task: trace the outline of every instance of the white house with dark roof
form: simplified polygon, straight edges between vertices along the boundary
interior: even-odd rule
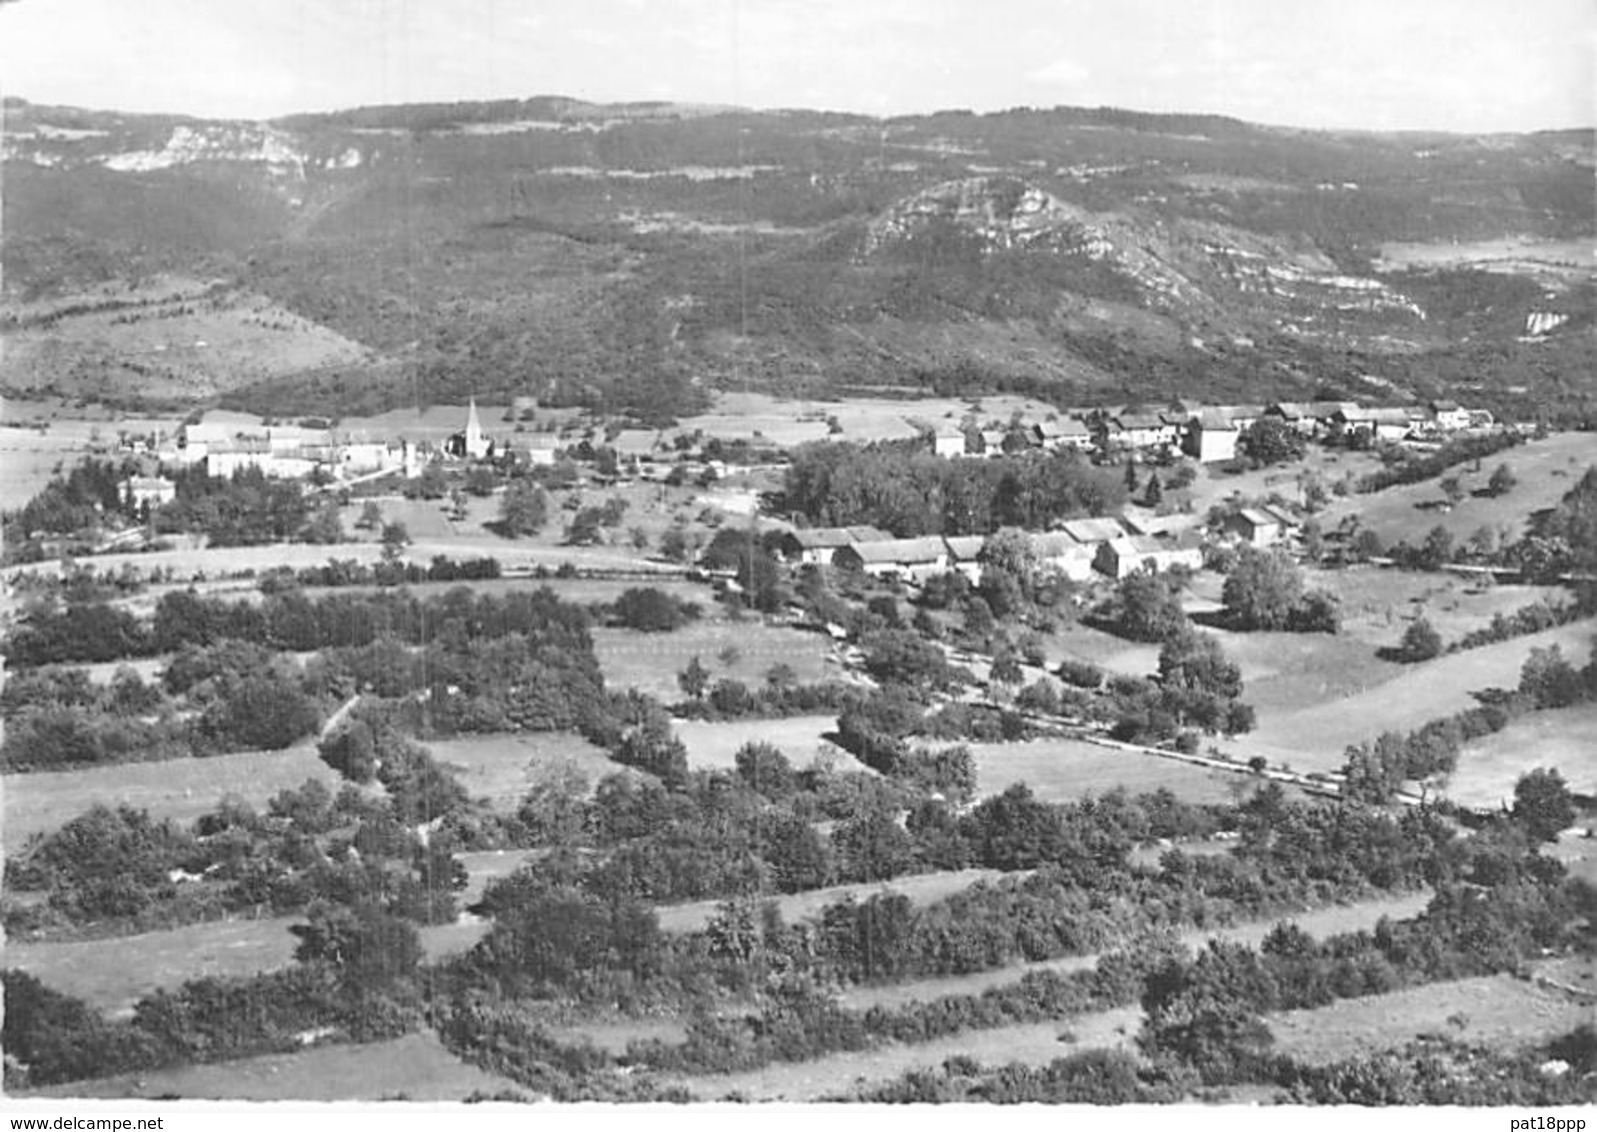
[[[946,458],[954,458],[963,457],[966,453],[966,438],[963,430],[951,424],[943,424],[932,430],[930,436],[931,447],[934,455]]]
[[[1231,460],[1236,456],[1240,432],[1239,428],[1223,409],[1203,409],[1197,418],[1192,421],[1188,428],[1185,446],[1186,451],[1202,463],[1211,463]]]
[[[1048,451],[1054,451],[1066,448],[1088,450],[1095,444],[1093,431],[1080,419],[1071,417],[1062,419],[1041,421],[1032,426],[1032,434],[1039,446]]]

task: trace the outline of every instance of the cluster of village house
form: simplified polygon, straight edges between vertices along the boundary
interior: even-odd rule
[[[1495,426],[1490,412],[1467,409],[1452,401],[1440,400],[1405,407],[1366,407],[1354,402],[1331,401],[1212,406],[1181,400],[1159,409],[1111,409],[1090,411],[1032,425],[1027,442],[1048,450],[1071,448],[1108,457],[1132,453],[1170,455],[1183,453],[1205,463],[1235,459],[1241,434],[1260,420],[1273,419],[1311,439],[1341,440],[1363,431],[1371,440],[1396,441],[1429,439],[1450,433]],[[938,429],[932,437],[933,452],[946,457],[992,456],[1003,453],[1006,430],[969,431],[949,426]]]
[[[1266,405],[1207,406],[1180,400],[1162,409],[1096,410],[1039,421],[1025,430],[1026,445],[1048,451],[1072,448],[1105,459],[1186,455],[1207,463],[1234,459],[1242,432],[1260,420],[1274,419],[1310,438],[1335,441],[1363,430],[1374,441],[1428,440],[1453,432],[1493,427],[1492,415],[1445,401],[1395,408],[1370,408],[1351,402],[1274,403]],[[186,424],[178,437],[157,447],[153,454],[162,468],[203,466],[209,476],[226,477],[253,467],[274,478],[304,478],[318,471],[345,482],[397,473],[413,478],[434,457],[477,460],[510,456],[533,465],[554,463],[559,441],[553,433],[519,433],[509,442],[488,437],[472,401],[462,429],[437,446],[405,440],[378,440],[337,430],[276,426],[246,433],[230,423]],[[1167,530],[1142,529],[1079,528],[1039,535],[1038,556],[1071,577],[1085,577],[1095,570],[1117,577],[1146,563],[1161,568],[1197,561],[1200,551]],[[967,539],[894,540],[833,534],[823,557],[856,564],[867,571],[916,578],[952,569],[969,570],[980,547]],[[1002,454],[1011,430],[964,430],[946,426],[931,432],[932,451],[952,459]],[[663,433],[631,428],[608,441],[623,462],[645,476],[668,469],[670,461],[654,461],[664,443]],[[1258,545],[1272,541],[1289,516],[1244,510],[1237,518],[1239,536]],[[157,506],[175,497],[175,483],[161,475],[140,475],[126,486],[131,504]],[[814,562],[817,549],[797,548],[794,557]]]
[[[1197,517],[1190,515],[1157,516],[1129,512],[1120,516],[1067,520],[1049,532],[1023,532],[1039,568],[1053,570],[1074,581],[1086,581],[1096,574],[1118,579],[1139,570],[1163,571],[1176,567],[1199,569],[1203,564],[1203,549],[1196,532]],[[917,582],[948,572],[958,572],[973,582],[979,580],[986,537],[978,536],[895,538],[871,526],[798,529],[782,534],[780,551],[792,562],[803,565],[832,566],[864,572],[871,576]],[[1227,520],[1226,533],[1260,548],[1281,542],[1299,522],[1291,513],[1269,506],[1243,508]]]
[[[490,459],[507,452],[507,445],[486,436],[474,402],[470,403],[463,429],[436,446],[406,439],[377,440],[361,433],[296,426],[274,426],[242,431],[236,423],[202,422],[184,425],[178,434],[155,446],[150,454],[162,470],[203,467],[209,477],[228,478],[243,469],[258,469],[270,478],[301,479],[318,471],[345,482],[397,473],[414,479],[428,462],[439,456],[470,460]],[[161,475],[139,475],[128,480],[128,494],[133,505],[157,506],[175,497],[176,483]],[[532,464],[554,464],[558,440],[551,434],[528,434],[517,437],[516,456]]]

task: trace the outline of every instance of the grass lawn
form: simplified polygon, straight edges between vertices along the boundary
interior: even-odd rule
[[[1464,747],[1445,793],[1459,804],[1496,807],[1500,802],[1512,802],[1514,785],[1522,774],[1540,767],[1558,770],[1576,793],[1597,794],[1597,704],[1587,704],[1564,709],[1532,713],[1516,720],[1502,731],[1472,742]]]
[[[1560,433],[1510,449],[1483,460],[1479,471],[1471,471],[1472,464],[1459,465],[1444,474],[1458,476],[1467,493],[1483,488],[1497,466],[1507,463],[1519,482],[1509,493],[1496,498],[1468,495],[1446,512],[1429,505],[1446,502],[1437,477],[1415,484],[1397,486],[1371,495],[1355,495],[1333,500],[1322,517],[1322,525],[1330,530],[1348,514],[1358,514],[1364,527],[1374,531],[1387,545],[1402,540],[1417,544],[1431,528],[1441,524],[1460,542],[1483,526],[1507,530],[1510,542],[1521,535],[1528,515],[1553,505],[1579,481],[1587,466],[1597,462],[1590,433]]]
[[[603,750],[577,735],[563,732],[540,732],[481,735],[458,739],[430,741],[426,744],[437,761],[455,772],[472,797],[486,797],[499,809],[513,811],[531,786],[553,770],[570,764],[593,785],[606,775],[620,769]]]
[[[1278,1051],[1312,1063],[1320,1064],[1398,1046],[1424,1033],[1440,1033],[1502,1049],[1511,1049],[1550,1038],[1591,1020],[1592,1006],[1572,1001],[1570,996],[1504,975],[1428,984],[1383,995],[1346,999],[1317,1009],[1285,1012],[1268,1018]]]
[[[1077,740],[1053,738],[1011,743],[969,743],[977,768],[979,793],[986,795],[999,793],[1014,783],[1026,783],[1038,798],[1051,802],[1077,801],[1086,793],[1101,794],[1120,786],[1134,794],[1166,787],[1188,803],[1232,802],[1237,782],[1250,794],[1255,780],[1241,774],[1204,768],[1170,759],[1107,748]]]
[[[1586,621],[1412,665],[1393,677],[1383,673],[1375,662],[1370,662],[1371,686],[1336,699],[1299,708],[1260,713],[1257,730],[1221,744],[1243,760],[1258,754],[1301,771],[1333,771],[1343,763],[1346,746],[1374,738],[1386,730],[1406,731],[1476,704],[1471,693],[1491,686],[1516,687],[1520,669],[1532,649],[1557,643],[1575,664],[1583,664],[1590,652],[1592,624]]]
[[[906,896],[916,903],[929,903],[965,889],[981,881],[994,880],[1005,874],[993,869],[969,868],[901,877],[877,883],[843,885],[769,898],[779,908],[785,922],[792,923],[817,914],[827,905],[851,895],[862,901],[877,893],[898,893]],[[657,908],[661,928],[666,931],[687,932],[701,930],[715,913],[721,901],[708,900]]]
[[[147,809],[155,817],[188,822],[213,809],[224,796],[234,795],[259,808],[280,791],[300,786],[309,778],[319,779],[336,792],[339,782],[337,774],[317,757],[314,746],[304,745],[274,752],[259,752],[90,767],[77,770],[4,775],[4,842],[7,852],[17,851],[32,834],[51,831],[99,803]]]
[[[733,768],[737,751],[750,742],[768,742],[781,749],[796,768],[803,769],[819,758],[837,770],[861,770],[866,769],[850,755],[821,737],[836,727],[836,717],[830,714],[772,719],[754,719],[714,722],[681,719],[674,724],[676,734],[687,746],[690,765],[696,768]]]
[[[800,683],[841,676],[843,671],[829,663],[831,653],[828,640],[823,636],[749,619],[741,621],[698,621],[668,633],[644,633],[631,630],[603,628],[593,630],[594,648],[609,687],[634,688],[670,703],[684,698],[676,677],[697,656],[714,679],[731,678],[752,686],[762,684],[770,668],[781,662],[794,670]]]
[[[188,1099],[321,1102],[398,1100],[442,1102],[460,1101],[475,1093],[494,1093],[517,1088],[513,1082],[489,1074],[454,1057],[431,1032],[421,1032],[388,1041],[357,1045],[328,1045],[285,1054],[274,1054],[213,1064],[150,1071],[53,1086],[20,1096],[27,1097],[132,1099],[178,1097]]]

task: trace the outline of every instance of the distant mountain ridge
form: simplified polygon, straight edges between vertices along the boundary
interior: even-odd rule
[[[1496,395],[1521,385],[1582,403],[1578,383],[1560,374],[1590,352],[1592,273],[1568,262],[1375,270],[1387,245],[1523,241],[1592,238],[1593,131],[1488,136],[1319,132],[1259,126],[1223,117],[1069,108],[893,117],[650,103],[604,105],[547,95],[499,102],[370,107],[245,123],[5,103],[5,301],[25,320],[29,303],[158,275],[224,281],[240,304],[271,303],[359,347],[366,362],[243,382],[189,376],[171,385],[330,412],[466,388],[663,417],[692,406],[718,385],[829,392],[856,386],[1027,391],[1087,399],[1199,385],[1258,391],[1417,389],[1474,381]],[[0,388],[113,391],[119,384],[78,358],[61,373],[0,362]],[[96,327],[96,358],[115,355],[115,333]]]

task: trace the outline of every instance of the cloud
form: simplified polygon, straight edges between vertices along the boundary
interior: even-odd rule
[[[1027,73],[1025,77],[1034,82],[1053,86],[1078,87],[1086,83],[1092,74],[1090,70],[1071,59],[1063,57]]]

